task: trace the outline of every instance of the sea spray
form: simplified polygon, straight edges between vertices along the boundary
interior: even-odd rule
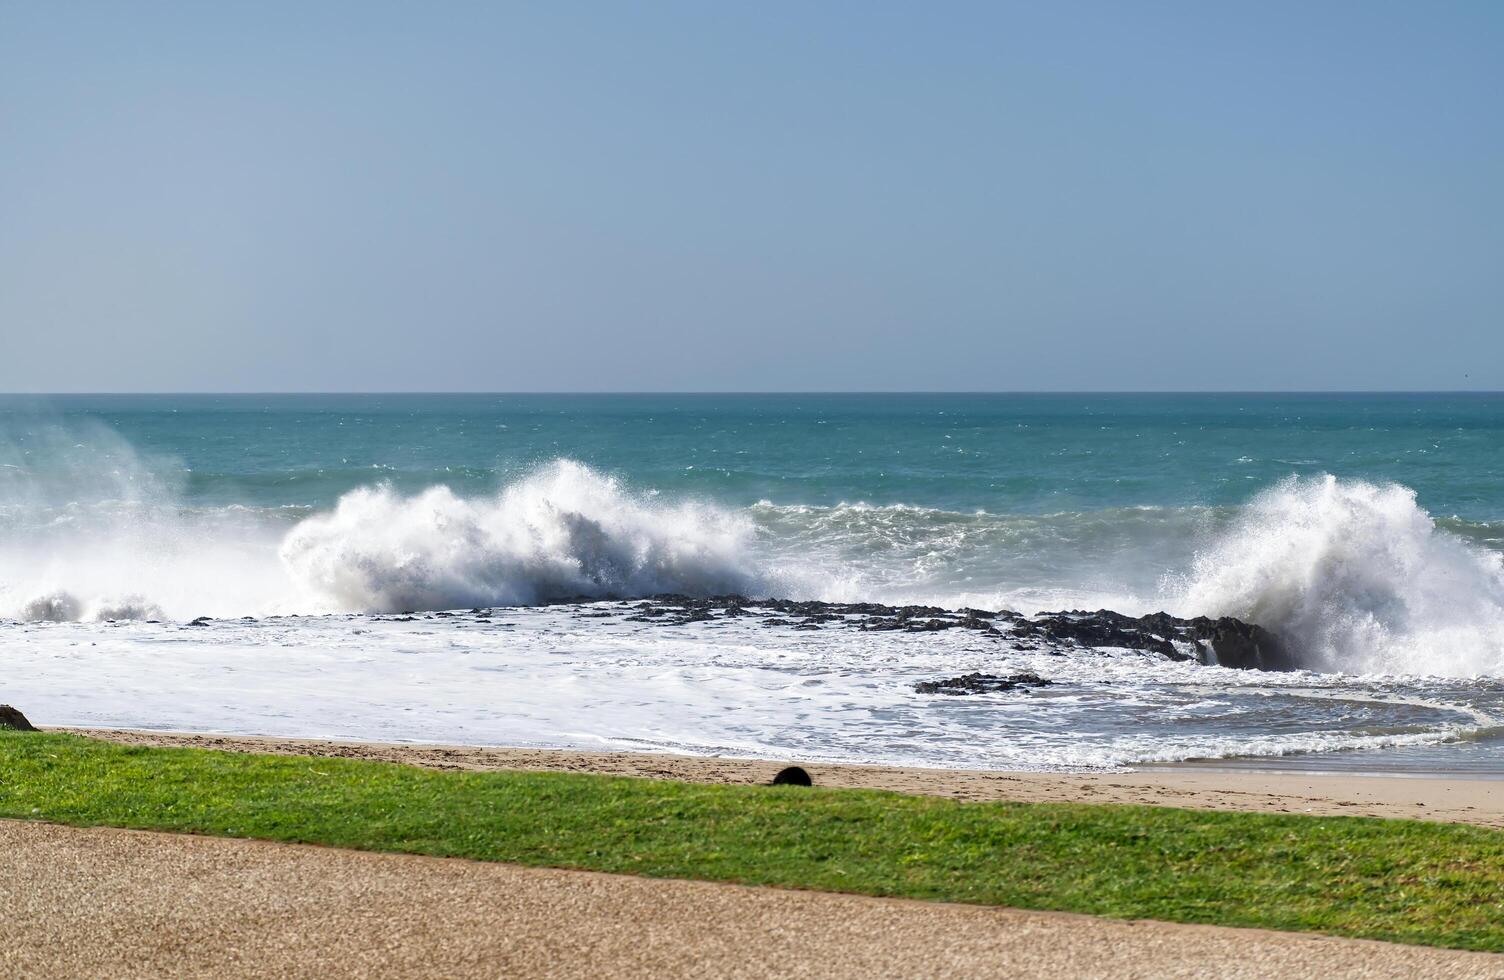
[[[65,592],[56,592],[34,597],[22,606],[19,615],[20,619],[27,622],[66,622],[75,621],[81,618],[83,605],[75,596]]]
[[[274,549],[285,527],[239,508],[204,508],[185,505],[189,472],[181,461],[166,455],[141,453],[112,430],[98,422],[30,416],[0,428],[0,617],[38,623],[89,620],[144,620],[298,610]]]
[[[1417,503],[1413,490],[1397,485],[1325,477],[1290,479],[1257,496],[1216,544],[1198,555],[1190,572],[1180,580],[1175,606],[1184,614],[1229,615],[1255,622],[1284,635],[1313,668],[1329,671],[1454,676],[1498,675],[1504,671],[1504,563],[1498,553],[1483,550],[1442,529]]]
[[[365,487],[345,495],[332,513],[308,518],[288,534],[280,553],[293,578],[310,594],[349,610],[380,611],[530,604],[579,597],[631,597],[663,592],[702,594],[767,591],[748,555],[749,522],[738,514],[690,501],[668,504],[628,493],[616,481],[576,462],[558,460],[488,498],[463,499],[442,485],[408,497],[387,486]]]

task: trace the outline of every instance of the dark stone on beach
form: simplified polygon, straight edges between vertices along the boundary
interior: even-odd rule
[[[809,787],[813,785],[811,778],[805,769],[798,766],[792,766],[783,769],[773,777],[771,785],[785,785]]]
[[[6,729],[31,732],[37,730],[19,710],[9,705],[0,705],[0,729]]]
[[[915,685],[915,692],[928,694],[962,695],[1007,692],[1051,685],[1053,682],[1032,673],[1021,673],[1010,675],[993,675],[974,672],[957,677],[931,682],[921,682]]]
[[[200,616],[191,621],[186,625],[190,626],[197,627],[207,626],[212,621],[212,617],[204,616]]]

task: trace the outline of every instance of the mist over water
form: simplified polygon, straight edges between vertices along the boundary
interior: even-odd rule
[[[0,440],[0,614],[23,620],[156,619],[197,615],[184,610],[199,608],[216,615],[264,611],[291,599],[273,549],[283,529],[247,507],[194,508],[184,503],[187,470],[180,461],[143,455],[116,433],[100,423],[66,424],[44,418],[29,420],[20,434],[15,425]]]

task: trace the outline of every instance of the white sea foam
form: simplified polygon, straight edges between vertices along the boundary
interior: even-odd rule
[[[1179,581],[1176,605],[1185,614],[1233,615],[1282,633],[1314,668],[1347,672],[1455,676],[1504,674],[1504,562],[1496,552],[1486,551],[1438,528],[1407,487],[1325,477],[1289,480],[1255,498],[1219,542],[1198,556],[1190,573]]]
[[[482,616],[369,617],[349,615],[212,621],[200,627],[139,622],[36,623],[6,627],[6,694],[38,722],[455,743],[627,748],[777,758],[1008,769],[1112,766],[1162,760],[1434,745],[1493,727],[1504,693],[1497,682],[1392,682],[1306,672],[1270,674],[1171,662],[1129,651],[1083,651],[1062,656],[1022,649],[967,631],[892,633],[833,627],[806,631],[767,626],[751,616],[670,626],[635,622],[632,604],[608,603],[589,610],[571,605],[507,609]],[[1033,692],[957,697],[919,693],[915,683],[972,671],[1037,673],[1054,684]]]

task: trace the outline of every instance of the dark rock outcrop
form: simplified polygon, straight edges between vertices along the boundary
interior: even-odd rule
[[[1259,626],[1229,617],[1214,619],[1199,617],[1190,621],[1189,633],[1198,650],[1198,659],[1203,663],[1239,669],[1253,669],[1271,671],[1287,671],[1300,669],[1301,663],[1277,635]]]
[[[914,686],[917,693],[955,695],[1007,692],[1018,690],[1026,690],[1036,687],[1050,686],[1053,682],[1032,673],[1023,673],[1001,676],[974,672],[956,677],[933,682],[920,682]]]
[[[813,785],[812,780],[806,770],[798,766],[791,766],[785,768],[775,775],[770,785],[787,785],[808,787]]]
[[[581,611],[580,615],[595,618],[620,615],[627,621],[663,626],[712,625],[731,619],[754,621],[765,627],[804,630],[851,628],[866,631],[932,633],[960,629],[1006,644],[1010,649],[1064,656],[1101,648],[1135,650],[1174,661],[1191,661],[1240,669],[1293,670],[1301,666],[1294,654],[1277,635],[1261,627],[1228,617],[1181,619],[1162,612],[1134,617],[1108,610],[1068,610],[1027,617],[1013,611],[951,610],[930,606],[891,606],[873,602],[847,603],[777,599],[754,599],[739,595],[704,597],[667,594],[621,603],[614,612]]]
[[[9,705],[0,704],[0,729],[7,729],[19,731],[33,731],[37,730],[19,710]]]
[[[1084,646],[1121,648],[1150,651],[1178,661],[1195,660],[1203,664],[1234,668],[1279,671],[1297,670],[1302,665],[1278,636],[1260,626],[1229,617],[1180,619],[1161,612],[1133,618],[1109,610],[1075,611],[1048,614],[1013,625],[1015,634],[1070,639]],[[1194,657],[1176,646],[1174,640],[1193,647]]]

